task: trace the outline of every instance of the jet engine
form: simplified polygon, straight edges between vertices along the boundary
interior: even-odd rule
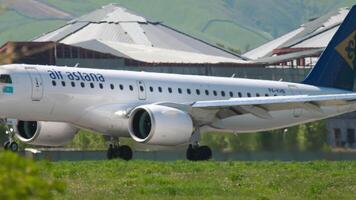
[[[62,146],[70,142],[74,137],[79,130],[79,129],[70,124],[66,123],[56,122],[31,121],[18,121],[14,128],[16,137],[22,142],[27,144],[45,146],[50,146],[54,147],[58,146]]]
[[[193,121],[188,113],[174,108],[158,105],[144,105],[136,108],[131,112],[129,120],[129,131],[132,138],[136,141],[141,143],[158,145],[169,146],[174,146],[182,144],[189,142],[193,132]]]

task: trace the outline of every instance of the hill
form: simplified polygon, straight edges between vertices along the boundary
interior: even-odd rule
[[[161,21],[180,30],[212,43],[218,43],[230,48],[240,49],[243,51],[256,47],[269,40],[295,28],[309,19],[322,15],[329,11],[336,9],[340,7],[350,6],[354,4],[354,0],[342,0],[338,1],[330,0],[248,0],[222,0],[218,1],[214,0],[151,0],[147,1],[137,0],[78,0],[74,1],[64,0],[22,0],[37,5],[31,8],[45,7],[46,6],[53,8],[53,13],[57,13],[60,17],[42,18],[34,17],[38,12],[35,8],[32,15],[28,8],[25,12],[18,8],[6,4],[2,1],[3,8],[0,17],[0,43],[10,40],[29,40],[35,36],[63,25],[66,21],[62,16],[71,16],[75,17],[89,12],[109,3],[117,3],[149,18]],[[43,4],[39,7],[38,3]]]

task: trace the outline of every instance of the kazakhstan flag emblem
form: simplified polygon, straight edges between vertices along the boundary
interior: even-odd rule
[[[12,86],[6,86],[4,87],[3,88],[3,93],[8,94],[13,94],[14,91]]]

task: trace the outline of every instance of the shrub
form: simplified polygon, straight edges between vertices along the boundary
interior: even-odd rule
[[[35,163],[34,161],[26,159],[17,155],[13,153],[5,152],[0,152],[0,199],[12,200],[16,200],[21,199],[21,200],[32,199],[52,199],[55,193],[64,193],[65,186],[62,182],[55,181],[50,172],[51,165],[48,163]]]

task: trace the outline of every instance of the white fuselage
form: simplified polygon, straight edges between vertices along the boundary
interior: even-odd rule
[[[313,95],[327,94],[350,93],[348,91],[326,88],[321,88],[309,85],[284,82],[244,79],[170,74],[91,69],[48,66],[21,65],[9,65],[0,67],[0,74],[9,74],[12,80],[12,84],[1,83],[1,88],[7,85],[13,86],[13,92],[7,93],[2,90],[0,101],[0,118],[12,118],[29,121],[46,121],[67,122],[79,127],[94,130],[108,135],[121,136],[129,136],[127,125],[128,119],[123,114],[140,105],[162,102],[179,103],[189,103],[206,100],[219,100],[244,97],[273,96],[282,96],[306,94]],[[234,131],[243,133],[269,130],[286,127],[337,115],[355,110],[351,105],[322,107],[323,113],[315,113],[300,109],[295,109],[271,112],[272,118],[268,119],[259,118],[250,114],[239,115],[216,121],[205,127],[209,130]]]

